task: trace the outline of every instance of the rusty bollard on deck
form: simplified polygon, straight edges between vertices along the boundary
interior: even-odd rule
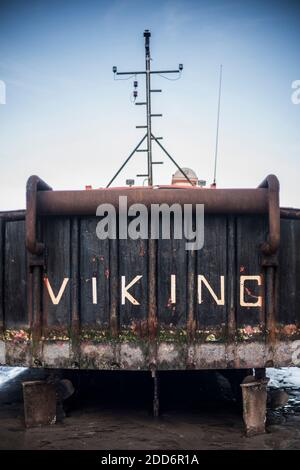
[[[246,429],[246,436],[252,436],[265,433],[266,412],[267,398],[267,385],[270,379],[265,377],[258,379],[253,376],[247,376],[241,385],[243,398],[243,416]]]
[[[44,425],[54,424],[56,421],[56,390],[55,385],[42,381],[29,381],[22,383],[23,388],[24,406],[25,424],[26,428]]]

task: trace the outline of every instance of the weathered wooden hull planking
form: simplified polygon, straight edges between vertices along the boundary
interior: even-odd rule
[[[185,251],[184,240],[99,240],[96,235],[97,218],[93,216],[44,216],[39,218],[39,229],[45,248],[43,266],[39,266],[41,279],[34,280],[36,271],[25,246],[25,229],[24,212],[1,214],[0,287],[0,364],[40,367],[143,370],[156,369],[192,369],[255,368],[297,365],[300,358],[300,253],[298,249],[300,241],[300,220],[288,214],[281,221],[281,238],[277,266],[262,261],[261,245],[268,237],[268,215],[205,214],[205,245],[200,251]],[[40,299],[36,283],[40,284]]]

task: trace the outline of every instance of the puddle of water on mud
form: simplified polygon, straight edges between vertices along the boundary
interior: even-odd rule
[[[23,373],[27,370],[27,368],[21,367],[0,367],[0,389],[4,388],[4,387],[9,385],[9,384],[12,380],[16,379],[16,377]]]
[[[278,369],[270,368],[266,370],[267,375],[270,379],[269,385],[276,388],[282,388],[280,387],[289,388],[300,388],[300,368],[293,367],[289,368],[280,368]]]
[[[290,367],[292,368],[267,369],[266,374],[270,379],[269,386],[270,389],[281,389],[286,391],[289,396],[288,403],[279,410],[276,410],[276,414],[286,415],[290,415],[296,413],[300,413],[300,368]]]

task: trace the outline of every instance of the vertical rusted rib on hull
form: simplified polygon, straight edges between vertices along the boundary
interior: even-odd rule
[[[41,301],[42,279],[42,268],[39,266],[34,266],[32,269],[32,284],[33,282],[32,291],[32,309],[33,325],[33,329],[32,334],[34,343],[40,340],[42,332],[42,320]]]
[[[235,340],[236,332],[236,286],[237,264],[236,255],[236,221],[235,216],[228,216],[227,235],[227,294],[228,298],[227,317],[227,340],[229,343]]]
[[[277,289],[277,269],[271,265],[266,268],[266,325],[268,333],[268,342],[271,346],[275,344],[276,332],[276,321]]]
[[[34,349],[42,334],[42,308],[41,304],[42,290],[42,274],[44,266],[44,260],[43,256],[44,248],[44,244],[38,240],[37,202],[37,192],[53,189],[37,176],[33,175],[28,179],[26,189],[26,215],[25,219],[26,235],[26,247],[29,253],[29,267],[32,268],[32,287],[30,284],[28,289],[32,289],[32,317],[33,329],[32,333]],[[31,315],[31,310],[29,313],[29,319]],[[30,300],[31,291],[28,297]],[[30,309],[30,304],[28,304]]]
[[[1,216],[0,219],[0,335],[4,330],[4,234],[5,224],[4,220]]]
[[[268,332],[267,341],[271,346],[275,344],[276,334],[276,314],[277,306],[278,284],[277,278],[278,272],[277,268],[278,264],[278,260],[277,257],[280,244],[280,217],[279,194],[279,181],[275,175],[268,175],[259,187],[268,189],[268,203],[269,225],[269,231],[267,240],[261,246],[261,250],[263,254],[262,261],[262,265],[265,266],[266,279],[265,284],[265,304],[266,320],[265,320],[267,332]]]
[[[110,330],[112,337],[116,338],[118,336],[119,324],[118,317],[119,295],[120,297],[118,278],[119,263],[118,252],[118,239],[111,239],[110,242],[110,252],[109,256],[110,274]]]
[[[157,248],[157,244],[156,240],[150,238],[149,241],[148,280],[149,278],[149,300],[148,323],[149,335],[150,341],[155,341],[157,334],[157,310],[156,287],[156,274],[157,262],[156,258]]]
[[[31,290],[28,297],[29,299],[32,298],[31,306],[28,302],[28,305],[33,309],[30,311],[28,316],[32,318],[32,335],[34,351],[34,354],[37,354],[37,348],[43,332],[43,321],[42,298],[42,290],[43,272],[45,268],[45,260],[44,255],[36,254],[29,253],[27,253],[28,259],[29,270],[31,274],[29,278],[31,282],[28,288]],[[36,230],[39,236],[41,232],[41,228],[40,224],[37,224]]]
[[[195,287],[196,265],[196,254],[195,250],[190,250],[187,254],[188,260],[187,267],[188,271],[187,276],[188,285],[187,298],[188,307],[187,322],[187,334],[189,341],[193,341],[195,337],[196,328],[195,309]]]
[[[262,300],[259,313],[259,322],[261,330],[261,331],[265,336],[266,334],[267,327],[266,323],[267,319],[266,306],[266,275],[265,277],[266,272],[263,268],[262,266],[261,269],[260,273],[261,279],[261,284],[259,287],[259,296],[261,296]]]
[[[29,264],[28,258],[26,263],[27,269],[27,274],[26,272],[27,278],[27,304],[28,318],[28,322],[30,330],[34,329],[33,328],[33,274]]]
[[[77,217],[74,217],[71,222],[71,277],[72,281],[71,290],[71,336],[73,356],[73,364],[76,368],[79,364],[80,340],[80,324],[79,301],[79,229],[80,223]]]

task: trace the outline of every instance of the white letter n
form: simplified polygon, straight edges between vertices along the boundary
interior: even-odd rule
[[[225,303],[225,289],[224,276],[220,276],[221,286],[221,295],[219,299],[217,296],[210,285],[206,279],[203,275],[198,275],[198,303],[201,304],[203,300],[202,299],[202,282],[204,283],[217,305],[224,305]]]

